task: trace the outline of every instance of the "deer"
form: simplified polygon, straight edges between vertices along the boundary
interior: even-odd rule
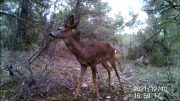
[[[115,51],[109,43],[103,42],[92,42],[80,41],[76,39],[74,34],[73,33],[73,29],[75,29],[78,25],[80,20],[80,16],[79,11],[77,11],[78,13],[76,19],[75,19],[73,15],[69,15],[64,22],[64,23],[59,26],[57,30],[50,32],[49,36],[50,36],[51,39],[62,39],[70,51],[73,53],[80,64],[81,65],[80,74],[78,80],[78,84],[76,90],[76,92],[74,96],[73,101],[76,101],[79,94],[79,90],[84,77],[86,71],[88,67],[90,67],[92,71],[92,79],[94,86],[96,98],[96,101],[100,101],[100,97],[97,86],[96,75],[97,70],[96,65],[98,64],[102,64],[102,66],[106,69],[108,73],[109,85],[108,89],[111,90],[111,71],[114,69],[115,72],[120,84],[120,87],[123,93],[124,93],[124,89],[122,84],[121,83],[120,77],[116,67],[115,61],[118,62],[119,66],[122,71],[120,61],[116,58],[115,53]],[[78,0],[76,4],[77,10],[79,10],[79,6],[80,0]],[[113,67],[109,67],[107,63],[108,61],[112,66]]]
[[[97,68],[96,67],[97,64],[102,64],[102,66],[106,69],[108,73],[109,83],[109,91],[111,88],[111,73],[113,67],[114,70],[115,72],[120,84],[120,87],[123,93],[124,93],[123,85],[121,83],[120,77],[116,67],[115,61],[117,61],[121,67],[120,61],[115,57],[115,51],[109,43],[103,42],[92,42],[80,41],[76,40],[72,30],[78,26],[79,21],[74,21],[74,16],[72,15],[70,15],[67,19],[65,23],[58,27],[58,29],[54,31],[49,34],[51,38],[53,38],[62,39],[70,51],[73,53],[80,64],[81,65],[80,74],[77,87],[76,90],[73,101],[77,101],[76,100],[79,94],[79,91],[83,78],[88,67],[91,67],[92,73],[92,79],[94,86],[96,97],[96,101],[100,101],[100,97],[97,86],[96,75]],[[112,68],[110,67],[109,67],[107,63],[108,61],[112,66]]]

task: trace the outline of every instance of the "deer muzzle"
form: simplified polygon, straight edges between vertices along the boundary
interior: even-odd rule
[[[49,35],[51,40],[54,40],[55,38],[55,37],[52,33],[52,31]]]
[[[49,36],[54,38],[55,37],[52,33],[52,31],[49,35],[51,35]]]

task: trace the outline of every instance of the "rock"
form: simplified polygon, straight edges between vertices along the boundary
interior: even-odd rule
[[[84,83],[82,86],[83,87],[88,87],[88,85]]]
[[[134,65],[135,66],[136,66],[149,65],[150,63],[150,62],[149,58],[145,56],[146,57],[142,56],[141,57],[135,60]]]
[[[70,88],[71,91],[75,89],[74,88]]]
[[[93,98],[89,98],[91,99],[88,99],[88,101],[93,101]]]
[[[142,65],[143,61],[144,56],[143,58],[143,56],[135,60],[134,66],[138,66]]]
[[[146,65],[148,65],[150,62],[149,58],[144,58],[143,60],[143,64]]]
[[[105,97],[109,99],[112,97],[110,96]]]
[[[80,68],[75,68],[75,70],[80,71]]]

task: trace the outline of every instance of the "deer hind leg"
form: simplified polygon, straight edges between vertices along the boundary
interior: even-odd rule
[[[115,58],[115,61],[117,61],[120,67],[120,71],[122,72],[122,70],[120,60],[118,60],[115,56],[114,60]]]
[[[103,67],[107,70],[109,79],[109,90],[111,90],[111,70],[109,66],[108,67],[107,62],[103,62],[101,63]]]
[[[121,84],[120,77],[115,64],[115,60],[114,59],[110,59],[109,61],[113,68],[114,69],[119,81],[122,92],[124,93],[123,85]]]
[[[92,75],[93,79],[92,77],[93,81],[95,90],[96,97],[96,101],[99,101],[100,98],[97,86],[96,75],[96,65],[93,64],[91,67],[92,71]]]
[[[79,91],[81,84],[81,83],[83,80],[83,78],[87,68],[87,66],[85,66],[81,65],[81,72],[79,76],[78,87],[77,85],[76,91],[76,95],[75,93],[73,101],[77,101],[74,99],[77,99],[78,94],[79,96]]]

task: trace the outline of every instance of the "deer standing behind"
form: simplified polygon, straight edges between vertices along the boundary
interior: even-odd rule
[[[117,70],[115,63],[116,60],[119,64],[120,66],[120,62],[115,56],[115,51],[111,46],[110,44],[103,42],[89,42],[77,41],[74,37],[74,33],[73,35],[72,29],[76,28],[79,22],[79,20],[78,20],[74,22],[74,16],[72,15],[70,15],[67,19],[64,24],[59,27],[56,31],[50,33],[50,35],[53,39],[54,38],[62,39],[72,53],[74,54],[81,65],[81,70],[79,79],[76,91],[76,93],[74,96],[74,101],[76,100],[79,94],[79,89],[85,73],[89,65],[91,67],[93,80],[95,91],[96,97],[96,101],[99,101],[100,98],[97,86],[96,77],[96,64],[102,64],[103,67],[107,70],[109,78],[109,90],[111,86],[111,72],[112,68],[111,68],[107,65],[107,61],[109,61],[113,68],[114,69],[119,81],[122,92],[124,92],[123,87],[120,80],[120,77]]]

